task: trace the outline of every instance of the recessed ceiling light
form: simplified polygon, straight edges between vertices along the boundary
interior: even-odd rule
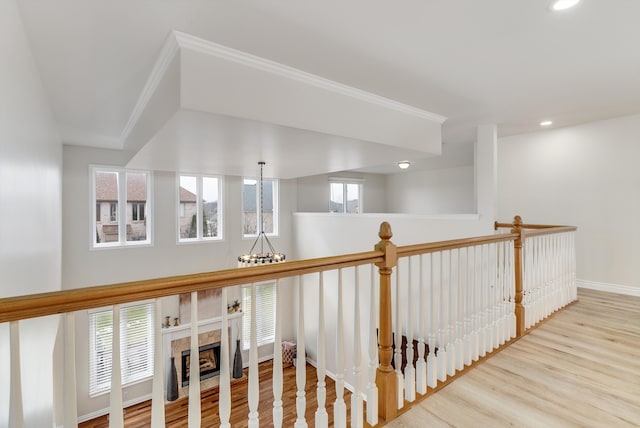
[[[545,120],[545,121],[540,122],[540,126],[548,126],[552,125],[553,122],[549,120]]]
[[[410,161],[406,160],[402,161],[400,161],[397,163],[398,167],[404,170],[405,169],[409,168],[411,164]]]
[[[580,0],[558,0],[554,1],[551,7],[553,10],[558,11],[568,9],[578,4]]]

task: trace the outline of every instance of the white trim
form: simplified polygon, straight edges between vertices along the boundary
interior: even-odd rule
[[[106,408],[100,409],[95,411],[78,417],[78,423],[82,423],[105,415],[109,414],[109,407],[104,407]],[[152,399],[152,394],[145,394],[145,395],[134,398],[123,403],[123,408],[129,407],[133,405],[141,403]]]
[[[164,77],[179,48],[175,35],[170,33],[166,40],[150,74],[131,114],[119,138],[119,142],[122,148],[125,142],[136,125],[152,97],[155,93],[158,86]]]
[[[353,385],[352,385],[348,382],[344,381],[344,385],[346,389],[352,393],[353,393],[354,389]],[[330,378],[335,381],[336,379],[336,374],[330,370],[326,370],[326,375]],[[307,357],[306,360],[307,363],[317,368],[317,362]],[[361,395],[365,402],[367,401],[367,397],[365,392],[361,391]]]
[[[411,106],[321,77],[307,72],[250,54],[184,33],[174,30],[172,33],[179,47],[183,49],[187,49],[220,58],[262,71],[283,77],[366,102],[421,118],[437,122],[441,124],[447,119],[446,117]]]
[[[365,179],[361,178],[357,178],[339,177],[329,177],[328,180],[330,182],[345,182],[357,184],[361,184],[365,182]]]
[[[607,292],[640,297],[640,288],[624,285],[606,283],[584,280],[577,279],[576,282],[577,287],[582,288],[603,291]]]
[[[359,218],[379,218],[384,217],[385,219],[389,218],[402,219],[433,220],[464,221],[476,221],[480,219],[480,214],[410,214],[390,213],[361,213],[357,214],[343,213],[313,212],[295,212],[291,214],[295,217],[325,217],[348,216],[356,216]]]

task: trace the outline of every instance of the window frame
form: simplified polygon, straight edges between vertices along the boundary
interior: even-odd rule
[[[255,283],[256,289],[256,303],[259,299],[258,289],[265,287],[273,287],[273,309],[271,313],[273,326],[271,334],[265,338],[258,337],[257,343],[258,347],[275,343],[275,328],[277,305],[278,287],[277,282],[274,280]],[[241,350],[246,351],[250,349],[250,337],[245,338],[245,328],[248,332],[250,328],[251,316],[250,306],[245,301],[245,291],[249,290],[248,299],[251,295],[250,291],[253,284],[246,284],[241,287],[241,298],[243,315],[242,316],[241,341]],[[261,304],[256,307],[256,326],[258,331],[263,330],[261,320],[261,318],[265,315],[264,306]]]
[[[224,238],[224,218],[223,187],[224,177],[219,175],[211,174],[197,174],[178,172],[176,176],[176,239],[178,244],[203,243],[201,242],[222,241]],[[186,213],[186,206],[180,200],[180,181],[181,177],[193,177],[196,181],[196,224],[197,228],[196,237],[192,238],[182,238],[180,228],[181,219]],[[202,218],[202,202],[203,200],[201,196],[203,192],[205,178],[212,178],[217,180],[218,203],[217,210],[217,216],[218,232],[217,236],[207,237],[203,236]]]
[[[335,214],[362,214],[364,205],[363,192],[364,194],[364,179],[331,177],[329,180],[329,212]],[[331,207],[332,202],[331,195],[331,186],[334,184],[341,184],[343,188],[343,192],[342,211],[333,211]],[[358,212],[347,212],[348,202],[348,185],[358,185]]]
[[[263,178],[263,182],[267,181],[272,182],[273,211],[272,216],[273,228],[273,232],[265,232],[265,235],[271,237],[275,237],[279,236],[279,180],[274,178]],[[259,187],[260,181],[259,177],[246,177],[242,177],[241,185],[242,211],[242,230],[241,230],[243,239],[250,239],[255,238],[259,235],[257,232],[258,228],[256,223],[256,234],[248,234],[244,233],[245,227],[245,217],[246,219],[244,201],[245,201],[244,194],[245,180],[251,180],[256,182],[256,218],[259,209],[261,189]]]
[[[128,247],[144,247],[153,245],[153,171],[128,169],[120,167],[100,165],[89,165],[90,182],[91,220],[90,225],[90,250],[97,250]],[[110,242],[98,242],[98,223],[102,220],[97,218],[98,204],[96,192],[96,174],[100,172],[113,173],[117,175],[117,196],[118,200],[115,202],[109,202],[109,222],[115,222],[118,227],[118,240]],[[146,239],[142,240],[127,240],[127,211],[128,207],[127,194],[127,174],[144,174],[146,178],[145,220],[140,220],[145,222]],[[115,220],[113,220],[112,211],[112,205],[115,205]],[[133,219],[133,209],[131,222],[138,221]],[[121,219],[124,219],[124,225],[121,224]],[[132,205],[137,202],[131,202]]]
[[[153,300],[136,302],[120,305],[120,338],[121,360],[121,382],[123,387],[147,381],[153,378],[154,370],[154,342],[155,304]],[[99,382],[100,376],[95,372],[98,359],[96,321],[91,319],[98,314],[106,313],[111,314],[111,338],[113,338],[113,306],[87,310],[88,346],[88,393],[91,398],[110,393],[111,387],[112,361],[109,368],[105,370],[104,382]],[[144,353],[130,351],[131,345],[126,342],[126,328],[123,335],[123,325],[126,321],[126,311],[132,308],[142,308],[146,309],[144,317],[147,323],[145,327],[150,341],[146,345]],[[147,369],[129,372],[122,360],[133,355],[145,355],[144,365]],[[110,356],[112,348],[107,351]]]

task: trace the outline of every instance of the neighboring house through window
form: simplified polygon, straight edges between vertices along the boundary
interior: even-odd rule
[[[186,175],[179,175],[178,180],[178,242],[185,242],[218,239],[222,238],[221,197],[221,178],[214,176]]]
[[[150,215],[151,173],[144,171],[132,171],[118,168],[98,167],[91,167],[93,196],[95,211],[92,236],[94,247],[102,247],[137,244],[150,244]]]
[[[363,180],[353,179],[330,179],[330,212],[339,213],[362,213],[362,194]]]
[[[258,232],[258,213],[260,205],[260,192],[258,179],[246,178],[243,181],[243,234],[245,237],[256,236]],[[263,179],[263,217],[264,232],[269,235],[278,235],[278,181],[273,179]]]

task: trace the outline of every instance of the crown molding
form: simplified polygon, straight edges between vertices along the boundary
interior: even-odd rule
[[[377,95],[355,88],[288,66],[206,40],[174,30],[172,34],[180,48],[187,49],[216,57],[272,74],[277,75],[339,94],[403,113],[442,124],[447,118],[443,116],[433,113]]]
[[[138,122],[142,114],[145,110],[149,102],[163,78],[166,72],[179,50],[179,46],[176,37],[172,31],[167,37],[159,55],[153,67],[150,75],[146,82],[139,98],[121,134],[119,139],[121,147],[125,147],[125,143],[131,132]]]

